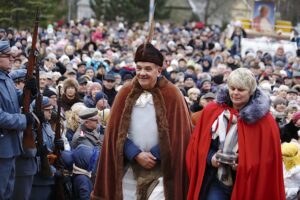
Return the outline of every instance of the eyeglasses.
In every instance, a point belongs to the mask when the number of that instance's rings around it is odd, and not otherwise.
[[[11,54],[0,54],[0,58],[15,58],[17,57]]]

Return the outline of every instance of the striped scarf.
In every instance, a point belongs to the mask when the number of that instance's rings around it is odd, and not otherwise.
[[[230,155],[234,155],[237,153],[238,149],[238,144],[237,123],[237,116],[233,114],[227,109],[225,109],[214,122],[212,126],[212,139],[217,139],[215,138],[219,137],[219,151],[220,151],[224,154]],[[224,164],[220,163],[220,165],[218,169],[217,178],[223,183],[228,186],[232,186],[233,184],[231,166]]]

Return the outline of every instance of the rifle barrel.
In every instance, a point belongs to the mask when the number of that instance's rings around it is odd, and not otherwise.
[[[37,9],[36,14],[33,37],[31,50],[30,52],[27,71],[26,78],[27,81],[33,79],[33,70],[36,63],[36,56],[35,56],[37,37],[38,33],[39,17],[39,9]],[[26,149],[35,148],[35,142],[32,130],[32,124],[29,124],[26,128],[23,133],[23,147]],[[30,107],[31,97],[32,95],[30,89],[26,88],[24,88],[23,93],[24,93],[24,97],[23,106],[24,113],[29,113],[30,111]]]

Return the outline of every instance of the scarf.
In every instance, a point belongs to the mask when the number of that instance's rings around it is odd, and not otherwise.
[[[92,173],[84,169],[77,167],[74,163],[73,166],[73,174],[81,175],[85,175],[89,177],[90,179],[92,177]]]
[[[236,155],[238,148],[237,122],[237,116],[232,113],[229,110],[225,109],[214,122],[212,126],[212,139],[217,139],[215,138],[219,137],[219,151],[224,155],[229,157],[232,156]],[[220,163],[220,165],[218,169],[217,177],[219,181],[228,186],[232,186],[233,184],[231,166],[223,163]]]

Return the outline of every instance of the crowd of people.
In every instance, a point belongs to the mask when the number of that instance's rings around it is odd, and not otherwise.
[[[187,22],[180,26],[175,26],[168,23],[155,23],[153,40],[147,42],[149,24],[135,23],[130,25],[125,22],[110,22],[104,23],[89,19],[77,23],[71,22],[65,25],[51,25],[38,31],[37,62],[39,69],[39,91],[36,91],[36,85],[26,79],[28,62],[33,36],[30,30],[0,29],[0,88],[1,92],[0,115],[0,199],[53,199],[57,177],[72,177],[66,181],[65,192],[71,199],[124,199],[189,199],[264,199],[273,195],[271,199],[300,199],[300,57],[285,54],[285,47],[279,46],[274,55],[262,51],[241,53],[241,39],[247,36],[240,24],[234,24],[223,31],[217,26],[204,27],[201,23]],[[45,148],[50,162],[51,176],[41,176],[41,150],[27,151],[22,146],[22,132],[28,124],[36,124],[34,117],[31,113],[21,114],[23,87],[30,89],[34,95],[39,92],[43,95],[41,123]],[[61,105],[61,139],[54,139],[58,105]],[[55,167],[54,149],[61,148],[60,159],[64,168],[63,173]],[[33,100],[31,107],[34,113],[35,104]],[[62,98],[58,102],[59,92]]]

